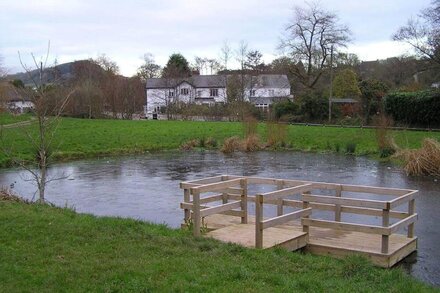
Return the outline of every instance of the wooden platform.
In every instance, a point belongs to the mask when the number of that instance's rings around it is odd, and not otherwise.
[[[314,227],[310,227],[309,235],[303,232],[299,222],[293,221],[286,224],[281,225],[264,230],[263,248],[280,247],[293,251],[303,248],[307,251],[313,254],[324,255],[330,255],[336,257],[344,257],[351,254],[361,254],[369,258],[375,264],[382,267],[391,267],[417,249],[417,237],[409,238],[403,235],[396,234],[390,235],[389,246],[389,252],[386,254],[381,253],[381,236],[358,232],[341,231],[330,229]],[[250,215],[248,224],[240,224],[240,218],[224,215],[217,214],[206,217],[205,221],[209,232],[204,235],[207,237],[211,237],[224,242],[229,242],[238,244],[248,247],[255,247],[255,218]]]

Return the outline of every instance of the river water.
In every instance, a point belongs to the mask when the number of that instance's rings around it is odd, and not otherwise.
[[[388,187],[416,189],[421,192],[416,201],[416,208],[419,218],[416,227],[416,234],[419,238],[417,253],[409,257],[400,265],[416,277],[428,283],[440,286],[440,227],[436,225],[440,222],[440,180],[430,177],[409,178],[397,166],[364,158],[331,154],[323,154],[292,152],[262,152],[226,155],[218,152],[162,152],[138,156],[105,158],[56,164],[49,171],[55,177],[66,175],[67,179],[51,182],[48,186],[46,196],[49,201],[59,206],[73,207],[77,212],[94,214],[101,216],[117,216],[134,218],[159,223],[164,223],[173,228],[178,228],[184,216],[178,205],[183,199],[183,192],[179,188],[179,182],[223,174],[269,177]],[[2,169],[0,173],[0,185],[11,186],[14,191],[26,198],[31,198],[35,195],[36,187],[26,180],[28,176],[26,172],[16,169]]]

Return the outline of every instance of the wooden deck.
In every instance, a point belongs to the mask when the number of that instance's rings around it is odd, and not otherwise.
[[[268,228],[265,232],[263,242],[263,248],[280,247],[293,251],[303,248],[308,252],[319,255],[328,255],[341,258],[351,254],[361,254],[369,258],[375,265],[386,268],[391,267],[417,249],[417,237],[408,238],[404,235],[394,234],[390,236],[389,245],[389,252],[385,254],[381,253],[381,236],[366,233],[350,231],[341,231],[325,228],[311,227],[308,235],[302,231],[302,227],[298,221],[293,221],[276,227]],[[247,247],[255,247],[255,217],[249,216],[248,224],[241,224],[239,219],[235,217],[224,215],[216,214],[207,217],[205,220],[208,231],[204,236],[211,237],[224,242],[231,243],[235,243]]]
[[[230,242],[249,247],[265,249],[273,247],[282,247],[291,251],[302,249],[314,254],[342,257],[352,254],[360,254],[366,256],[376,265],[387,268],[391,267],[417,249],[417,239],[414,235],[414,225],[417,220],[415,209],[416,190],[362,186],[268,178],[263,178],[223,175],[204,179],[181,183],[181,187],[184,191],[184,200],[181,204],[184,214],[185,225],[192,223],[193,235],[200,236],[202,230],[207,231],[203,236],[217,239],[224,242]],[[382,218],[382,225],[360,224],[340,221],[342,213],[357,214]],[[248,186],[253,184],[274,185],[277,190],[254,195],[248,195]],[[312,210],[321,210],[334,212],[334,220],[326,220],[314,217]],[[351,193],[370,194],[384,196],[382,200],[373,200],[365,198],[342,196]],[[277,215],[273,217],[263,216],[263,205],[276,205]],[[255,202],[255,216],[248,215],[248,202]],[[333,191],[334,195],[311,194],[320,190]],[[408,211],[404,212],[394,209],[403,205],[408,205]],[[406,235],[397,234],[406,227]],[[286,213],[285,206],[295,211]],[[399,219],[391,225],[390,218]],[[209,193],[209,196],[201,197],[201,193]],[[291,197],[299,195],[299,200]],[[214,202],[221,204],[207,205]]]

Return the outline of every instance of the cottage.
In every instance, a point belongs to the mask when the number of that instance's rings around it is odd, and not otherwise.
[[[146,86],[146,103],[144,107],[145,114],[147,118],[155,118],[162,109],[175,102],[185,103],[206,104],[210,105],[218,103],[228,103],[227,88],[233,78],[237,78],[241,79],[241,76],[223,75],[198,75],[185,78],[155,78],[147,79]],[[292,98],[291,93],[290,84],[286,75],[270,74],[262,74],[254,76],[246,74],[243,78],[245,86],[245,100],[262,109],[268,109],[271,104],[281,99]]]

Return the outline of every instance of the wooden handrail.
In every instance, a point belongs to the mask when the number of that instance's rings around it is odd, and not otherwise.
[[[394,208],[399,206],[410,201],[411,200],[416,198],[418,193],[418,191],[417,190],[413,190],[395,199],[390,202],[390,208]]]
[[[311,190],[311,188],[312,184],[308,183],[309,184],[300,185],[270,192],[269,192],[262,194],[263,198],[263,202],[273,200],[298,193],[300,193]]]
[[[262,228],[263,229],[265,229],[279,225],[287,222],[293,220],[306,216],[310,215],[312,211],[312,208],[307,208],[305,209],[304,209],[293,212],[279,216],[269,219],[265,220],[261,222]]]
[[[312,226],[324,228],[329,228],[339,230],[353,231],[358,232],[362,232],[372,234],[390,235],[392,230],[388,227],[384,227],[373,225],[353,224],[351,223],[341,222],[322,220],[303,218],[301,223],[306,226]]]
[[[224,181],[214,183],[206,184],[190,188],[192,194],[196,191],[200,193],[207,192],[212,192],[221,190],[238,185],[239,185],[242,179],[234,179],[230,180]]]
[[[201,217],[205,217],[210,215],[215,214],[226,211],[238,208],[242,207],[241,206],[241,201],[234,201],[225,204],[219,205],[212,207],[207,208],[200,211],[200,215]]]
[[[302,201],[321,203],[332,204],[338,204],[348,206],[362,207],[369,208],[383,209],[387,209],[388,205],[387,201],[368,200],[364,199],[344,198],[333,196],[326,196],[314,195],[302,194]]]

